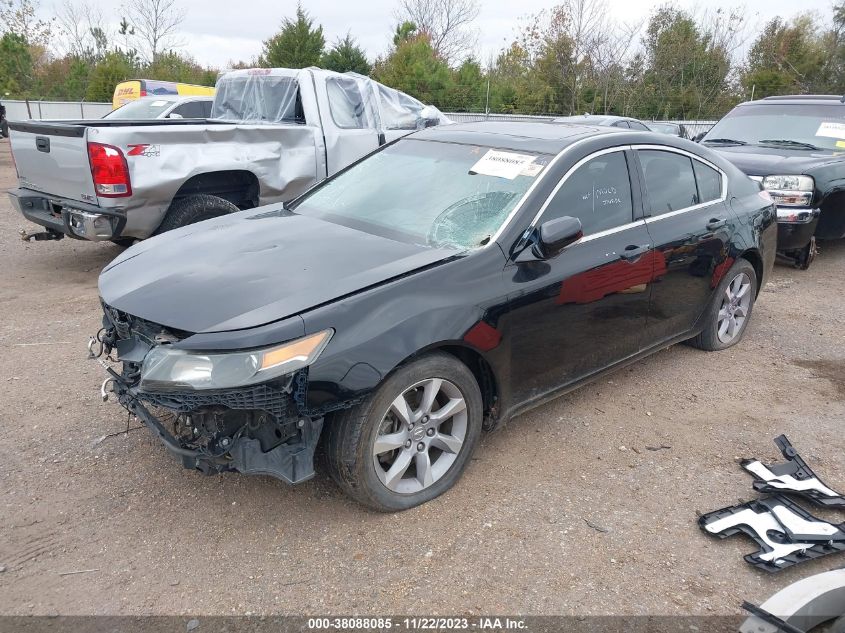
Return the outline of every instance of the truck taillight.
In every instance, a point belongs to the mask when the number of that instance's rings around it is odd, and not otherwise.
[[[89,142],[87,146],[91,171],[97,197],[126,197],[131,195],[131,185],[128,167],[125,157],[119,148],[104,144]]]

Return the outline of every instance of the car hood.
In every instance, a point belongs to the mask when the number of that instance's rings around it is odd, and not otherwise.
[[[293,214],[279,207],[258,213],[254,210],[232,214],[172,231],[142,242],[130,248],[108,265],[100,275],[99,289],[102,300],[114,308],[155,323],[188,332],[213,332],[251,328],[284,318],[453,257],[460,253],[451,249],[437,249],[395,241],[310,217]]]
[[[830,151],[813,151],[751,146],[721,146],[704,144],[704,146],[717,151],[730,161],[746,174],[750,176],[763,176],[779,174],[791,175],[796,174],[811,174],[814,169],[832,163],[845,161],[845,155]]]

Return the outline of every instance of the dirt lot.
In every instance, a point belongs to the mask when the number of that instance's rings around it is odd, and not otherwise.
[[[87,337],[98,329],[97,272],[120,251],[117,246],[73,241],[24,244],[16,233],[27,224],[2,196],[0,206],[0,370],[0,428],[7,439],[0,474],[0,614],[30,614],[435,613],[610,614],[738,614],[741,600],[760,602],[793,580],[845,564],[843,556],[818,560],[773,576],[757,571],[741,559],[755,548],[746,538],[710,539],[697,529],[696,514],[753,498],[750,479],[735,462],[741,457],[781,460],[771,439],[784,432],[830,485],[845,489],[845,291],[845,242],[826,244],[811,271],[800,272],[781,265],[761,295],[744,341],[727,352],[708,354],[680,345],[521,417],[499,432],[486,436],[464,478],[444,498],[395,516],[373,514],[348,501],[325,476],[293,488],[268,478],[233,475],[207,477],[182,469],[144,429],[101,439],[126,428],[127,417],[116,404],[100,402],[101,368],[85,356]],[[5,140],[0,145],[0,190],[13,185],[14,172]]]

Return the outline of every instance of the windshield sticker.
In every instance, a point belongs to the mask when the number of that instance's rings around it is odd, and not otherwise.
[[[815,135],[821,137],[840,139],[845,139],[845,123],[831,122],[822,122]]]
[[[151,106],[154,107],[160,107],[164,106],[168,104],[168,101],[164,100],[158,100],[153,102],[152,102]]]
[[[470,174],[486,175],[504,178],[512,180],[519,176],[530,165],[535,161],[536,156],[527,155],[510,152],[493,150],[491,149],[476,163],[470,169]]]
[[[520,175],[530,177],[535,177],[541,172],[545,165],[537,163],[530,163],[521,170]]]

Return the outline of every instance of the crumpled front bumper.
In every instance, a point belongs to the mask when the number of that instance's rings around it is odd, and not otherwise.
[[[302,405],[308,373],[303,370],[271,382],[234,389],[152,393],[141,390],[132,378],[127,379],[127,366],[139,368],[138,359],[117,358],[124,366],[120,373],[93,350],[99,337],[88,347],[110,375],[102,385],[103,400],[113,393],[121,405],[151,430],[184,467],[211,474],[234,471],[246,474],[270,475],[292,485],[302,482],[314,476],[314,454],[322,428],[323,416],[305,414]],[[108,345],[105,356],[123,347],[131,357],[136,346]]]

